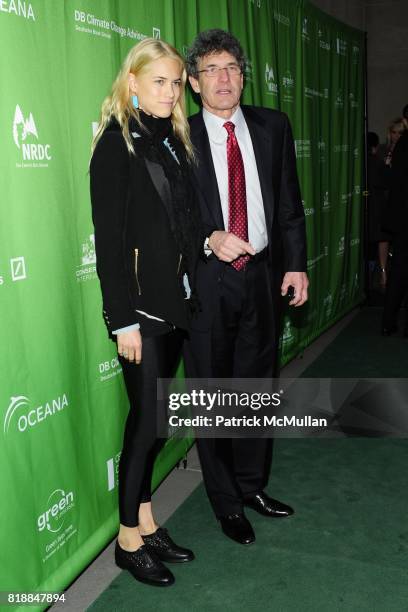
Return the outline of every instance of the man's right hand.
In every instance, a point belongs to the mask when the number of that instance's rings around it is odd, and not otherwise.
[[[140,364],[142,356],[142,339],[140,331],[137,329],[117,334],[117,340],[118,354],[122,356],[130,362],[135,362],[136,364]]]
[[[239,256],[248,254],[253,256],[257,253],[250,243],[239,238],[230,232],[215,230],[209,238],[208,245],[219,260],[226,262],[232,262]]]

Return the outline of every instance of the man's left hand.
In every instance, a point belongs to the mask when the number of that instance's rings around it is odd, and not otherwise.
[[[308,298],[308,289],[309,283],[306,272],[286,272],[284,276],[281,288],[281,296],[286,296],[289,286],[293,286],[294,290],[294,295],[293,299],[289,303],[289,305],[300,306],[306,302]]]

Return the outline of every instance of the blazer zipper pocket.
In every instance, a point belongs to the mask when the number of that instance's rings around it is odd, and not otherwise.
[[[141,295],[141,289],[138,276],[138,267],[139,249],[137,248],[134,249],[135,255],[135,275],[138,292],[138,295]]]
[[[180,254],[179,259],[177,270],[177,274],[179,273],[182,259],[182,254]]]

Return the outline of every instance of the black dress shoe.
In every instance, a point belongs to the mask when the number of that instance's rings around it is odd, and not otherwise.
[[[169,535],[167,529],[160,527],[152,534],[142,536],[146,549],[150,552],[152,552],[162,561],[173,563],[179,563],[191,561],[195,558],[194,553],[190,550],[176,545]]]
[[[173,575],[170,571],[160,560],[155,554],[147,550],[147,546],[143,545],[135,551],[131,552],[125,550],[121,548],[118,542],[116,542],[115,553],[115,561],[119,568],[128,570],[134,577],[138,581],[155,586],[169,586],[173,584],[175,580]]]
[[[277,518],[282,517],[286,517],[291,515],[295,512],[291,507],[270,497],[265,492],[261,492],[252,497],[244,499],[244,505],[251,508],[261,514],[265,516]]]
[[[390,336],[397,332],[398,330],[398,326],[394,324],[395,325],[388,326],[384,326],[381,331],[382,336]]]
[[[223,533],[228,537],[237,542],[244,545],[248,545],[255,541],[255,535],[251,525],[247,518],[242,514],[233,514],[231,515],[221,516],[219,519]]]

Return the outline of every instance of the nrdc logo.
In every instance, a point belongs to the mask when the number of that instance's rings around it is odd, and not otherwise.
[[[47,510],[37,517],[37,528],[39,532],[46,530],[53,533],[59,532],[63,528],[66,513],[74,507],[74,494],[72,491],[66,492],[62,489],[55,489],[50,495],[46,503]]]
[[[265,68],[265,81],[267,88],[268,93],[273,94],[277,94],[278,92],[278,87],[275,81],[274,70],[273,72],[273,67],[266,63]]]
[[[306,17],[303,18],[302,27],[302,39],[307,42],[309,42],[310,39],[308,31],[308,18]]]
[[[45,162],[40,164],[35,163],[23,164],[23,166],[32,167],[48,167],[48,162],[52,159],[50,151],[51,148],[49,144],[44,144],[33,141],[34,139],[38,142],[38,133],[35,121],[31,111],[29,115],[26,119],[18,103],[15,110],[12,131],[13,139],[16,146],[22,153],[22,158],[24,162]]]

